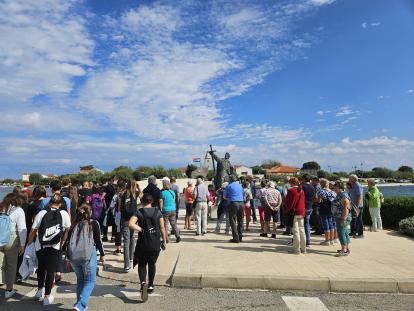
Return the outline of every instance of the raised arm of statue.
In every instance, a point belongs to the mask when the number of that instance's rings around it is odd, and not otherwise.
[[[214,152],[211,151],[209,152],[213,159],[217,162],[221,162],[223,160],[219,158]]]

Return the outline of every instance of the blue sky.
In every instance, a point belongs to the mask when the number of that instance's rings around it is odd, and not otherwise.
[[[349,171],[354,164],[367,169],[376,166],[397,167],[404,164],[413,166],[414,128],[412,121],[414,97],[414,6],[413,1],[309,0],[251,1],[177,1],[41,0],[1,0],[0,5],[0,29],[2,44],[0,51],[0,123],[0,177],[17,177],[23,172],[61,173],[76,172],[81,165],[93,164],[105,170],[121,165],[163,165],[169,167],[185,166],[194,157],[203,156],[210,143],[220,152],[230,151],[234,163],[253,165],[267,159],[274,159],[290,165],[300,166],[305,161],[316,160],[326,169]]]

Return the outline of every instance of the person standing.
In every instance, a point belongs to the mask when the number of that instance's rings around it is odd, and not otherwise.
[[[383,197],[381,192],[379,190],[375,184],[375,180],[373,179],[368,179],[368,190],[365,195],[365,203],[369,210],[372,222],[371,231],[377,232],[378,230],[382,230],[382,221],[380,212],[382,200]]]
[[[351,235],[355,238],[363,238],[364,229],[363,220],[363,189],[362,185],[358,182],[358,178],[356,174],[349,175],[349,180],[350,190],[349,188],[350,204],[359,209],[359,214],[354,216],[353,217],[351,223]]]
[[[18,193],[9,193],[0,205],[0,269],[0,284],[5,283],[6,285],[5,298],[8,299],[12,297],[17,291],[12,287],[16,280],[18,261],[19,256],[23,255],[26,243],[27,235],[26,219],[25,214],[22,208],[23,200]]]
[[[229,234],[230,228],[229,218],[228,207],[228,202],[224,197],[224,192],[227,186],[228,186],[228,182],[224,182],[221,187],[217,192],[217,200],[218,204],[217,213],[217,222],[215,230],[216,233],[220,233],[221,228],[221,224],[225,218],[226,223],[225,234]]]
[[[137,211],[137,213],[129,220],[129,229],[139,232],[138,239],[134,254],[134,260],[133,265],[138,264],[138,272],[141,289],[141,298],[144,302],[148,300],[148,295],[154,292],[154,282],[156,271],[156,263],[161,249],[165,250],[166,248],[165,242],[167,238],[165,227],[164,219],[159,209],[152,206],[152,197],[149,193],[145,193],[142,199],[143,208]],[[148,269],[148,281],[147,278],[147,267]]]
[[[162,205],[161,210],[164,220],[166,226],[168,221],[175,235],[177,244],[181,241],[180,234],[179,230],[177,226],[176,214],[176,196],[175,192],[171,188],[171,183],[167,180],[162,180],[163,188],[161,194],[163,202]],[[167,238],[166,242],[169,243],[169,231],[166,227],[167,234]]]
[[[55,279],[55,275],[62,246],[65,242],[67,237],[67,231],[70,227],[71,223],[69,214],[61,206],[63,201],[60,193],[54,193],[48,203],[48,207],[40,211],[36,216],[33,223],[32,229],[29,235],[28,246],[36,239],[35,244],[36,253],[38,260],[38,268],[37,272],[38,282],[38,288],[34,298],[41,300],[44,293],[43,305],[49,305],[54,302],[54,298],[51,294],[52,287]]]
[[[256,190],[255,181],[252,176],[248,175],[247,180],[249,183],[250,191],[252,195],[252,199],[250,201],[251,215],[253,219],[253,223],[255,224],[257,223],[256,208],[255,199],[254,199],[256,196]]]
[[[327,179],[320,179],[321,190],[316,194],[316,198],[319,204],[320,208],[319,212],[321,217],[323,226],[325,233],[325,240],[320,244],[325,246],[337,244],[336,235],[337,237],[336,230],[336,221],[332,213],[332,202],[337,194],[329,189],[329,183]]]
[[[97,221],[92,219],[92,211],[91,206],[87,204],[84,204],[76,210],[76,218],[69,232],[68,254],[68,258],[70,261],[77,278],[77,300],[72,310],[75,311],[85,311],[88,307],[89,298],[92,293],[96,283],[97,259],[97,250],[99,251],[101,264],[105,264],[105,254],[101,239],[101,232],[99,224]]]
[[[350,223],[352,218],[350,212],[350,198],[345,189],[344,185],[341,181],[337,181],[334,185],[334,189],[336,196],[332,203],[332,213],[336,220],[338,235],[341,245],[341,250],[338,250],[336,257],[348,256],[350,253],[349,247],[350,241],[348,227]]]
[[[305,174],[302,178],[302,188],[304,192],[305,196],[305,215],[304,222],[306,238],[306,246],[310,248],[310,243],[311,239],[310,234],[311,230],[310,225],[310,218],[313,211],[313,205],[315,194],[315,187],[314,187],[310,184],[311,179],[309,175]]]
[[[179,214],[179,210],[181,206],[181,197],[180,188],[177,183],[175,177],[172,177],[170,182],[171,184],[171,190],[174,191],[175,195],[176,214],[176,221],[178,221]]]
[[[197,178],[196,186],[193,191],[193,196],[195,203],[196,201],[196,206],[195,210],[197,221],[197,230],[196,235],[201,235],[199,234],[205,235],[207,232],[208,216],[207,218],[208,206],[208,189],[204,184],[202,178]]]
[[[276,232],[277,222],[279,221],[279,217],[280,207],[282,203],[282,198],[280,193],[275,187],[275,183],[272,181],[270,181],[267,186],[266,191],[264,191],[262,198],[263,205],[265,206],[264,217],[264,231],[266,235],[270,232],[270,221],[272,220],[273,225],[272,228],[272,233],[271,237],[276,239]]]
[[[148,185],[143,191],[144,195],[146,193],[152,194],[151,195],[153,199],[152,206],[160,208],[160,207],[162,204],[161,190],[158,188],[157,183],[157,178],[153,175],[152,175],[148,177]]]
[[[302,253],[306,254],[306,238],[304,225],[305,207],[305,196],[300,181],[295,177],[289,178],[289,183],[291,187],[288,191],[286,198],[286,212],[292,216],[293,216],[293,223],[288,225],[292,225],[293,239],[293,250],[290,252],[298,255]]]
[[[243,234],[244,201],[244,196],[242,187],[235,176],[231,175],[229,184],[226,188],[224,193],[224,197],[228,202],[229,215],[230,225],[232,232],[233,238],[229,242],[233,243],[237,243],[242,242]]]
[[[106,225],[102,228],[103,236],[103,242],[107,242],[108,240],[108,228],[112,226],[112,233],[111,242],[115,242],[115,234],[116,230],[114,218],[114,214],[110,212],[109,208],[111,204],[113,198],[116,194],[117,190],[117,185],[118,179],[115,175],[104,187],[105,197],[105,201],[107,209],[105,212]]]
[[[316,198],[314,198],[314,201],[312,207],[312,212],[310,220],[313,226],[314,232],[313,234],[317,235],[321,235],[324,234],[321,217],[320,218],[319,211],[320,207],[318,203]],[[312,185],[314,188],[314,193],[318,193],[320,189],[320,182],[318,177],[314,176],[313,178],[312,176]]]
[[[251,203],[253,195],[252,194],[250,188],[250,183],[246,181],[243,185],[244,197],[244,206],[246,221],[246,231],[249,231],[249,226],[251,219]]]
[[[61,203],[59,208],[66,211],[70,216],[71,214],[71,210],[70,212],[71,204],[69,197],[61,196],[60,193],[62,188],[62,184],[60,180],[59,179],[55,179],[51,181],[50,186],[52,190],[52,192],[51,196],[46,198],[42,200],[40,205],[38,209],[43,210],[47,208],[51,199],[55,194],[59,194],[61,198]],[[61,248],[59,251],[57,267],[56,270],[55,283],[59,283],[61,281],[62,277],[62,272],[64,268],[63,265],[63,259],[62,261],[63,254]]]
[[[121,226],[122,234],[124,245],[124,272],[127,273],[129,272],[133,259],[133,255],[135,244],[135,240],[134,231],[129,228],[129,222],[130,218],[136,214],[138,207],[138,201],[142,195],[138,184],[134,179],[129,180],[126,186],[126,191],[123,193],[121,201]]]
[[[194,199],[192,195],[193,191],[193,182],[188,180],[187,185],[187,186],[184,190],[184,196],[186,209],[185,222],[184,229],[193,230],[193,228],[191,225],[191,218],[194,212],[194,207],[193,209],[194,203]]]

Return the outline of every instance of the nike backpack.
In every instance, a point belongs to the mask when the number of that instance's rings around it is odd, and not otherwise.
[[[48,207],[44,216],[43,217],[38,231],[39,241],[42,248],[46,246],[54,246],[60,242],[64,234],[62,223],[62,216],[60,211],[56,209],[52,209]]]

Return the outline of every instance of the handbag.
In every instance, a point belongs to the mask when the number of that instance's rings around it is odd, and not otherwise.
[[[289,210],[289,212],[287,214],[286,225],[291,228],[293,227],[294,219],[296,212],[297,205],[298,205],[300,200],[302,196],[303,191],[301,191],[298,199],[295,204],[293,209]]]

